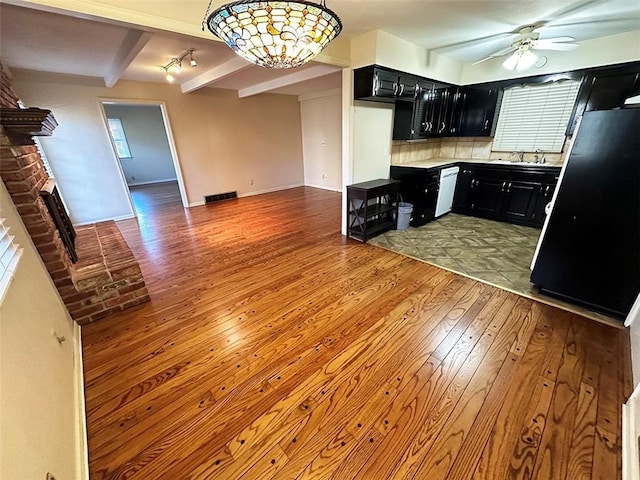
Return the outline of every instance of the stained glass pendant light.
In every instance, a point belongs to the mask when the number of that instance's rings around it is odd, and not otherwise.
[[[251,62],[261,66],[276,69],[293,68],[305,64],[321,52],[342,30],[342,23],[336,14],[325,6],[325,0],[318,3],[303,1],[239,1],[226,4],[212,11],[212,0],[211,0],[203,21],[203,31],[205,26],[238,54]]]

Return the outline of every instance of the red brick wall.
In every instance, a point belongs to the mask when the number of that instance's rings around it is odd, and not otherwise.
[[[0,175],[47,269],[72,317],[81,324],[105,317],[111,313],[150,300],[139,266],[123,239],[119,244],[122,251],[117,253],[117,258],[127,258],[130,278],[114,278],[103,258],[85,258],[95,253],[101,256],[101,249],[92,249],[90,245],[76,245],[76,249],[88,252],[81,261],[85,264],[104,265],[104,271],[95,272],[96,278],[92,280],[74,267],[46,206],[39,195],[41,188],[49,178],[41,158],[30,138],[10,136],[0,125]],[[13,90],[4,66],[0,62],[0,107],[18,108],[17,96]],[[86,242],[100,242],[98,236],[84,236]],[[114,223],[115,231],[109,230],[111,236],[121,236]],[[89,290],[83,286],[87,281],[95,283]]]

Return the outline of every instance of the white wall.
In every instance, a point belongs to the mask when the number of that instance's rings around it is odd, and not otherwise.
[[[342,187],[342,101],[341,90],[318,93],[300,98],[304,171],[304,181],[305,185],[337,191],[341,191]]]
[[[205,195],[233,191],[246,195],[303,184],[303,165],[299,102],[295,96],[265,94],[239,99],[235,91],[206,88],[184,95],[177,84],[122,81],[109,90],[99,79],[25,71],[14,71],[13,88],[27,105],[51,109],[59,124],[51,137],[43,138],[43,146],[54,171],[74,223],[90,222],[133,214],[127,192],[109,139],[100,104],[100,99],[116,99],[122,102],[140,100],[164,101],[173,134],[188,200],[191,205],[203,204]]]
[[[465,84],[479,83],[499,80],[567,71],[599,66],[640,60],[640,30],[579,42],[580,46],[574,52],[556,52],[550,51],[538,52],[549,59],[543,68],[532,68],[522,72],[510,71],[502,67],[502,62],[508,57],[502,57],[494,59],[475,65],[468,64],[464,66],[460,83]]]
[[[105,104],[104,109],[107,116],[121,119],[132,158],[119,159],[128,185],[135,185],[176,180],[176,174],[167,137],[161,110],[159,105],[113,105]]]
[[[354,102],[353,117],[353,170],[352,184],[380,178],[389,178],[389,171],[391,163],[391,145],[394,109],[393,105],[369,103],[370,102]]]
[[[0,182],[0,203],[3,215],[16,240],[25,250],[0,309],[0,424],[0,477],[4,480],[45,479],[48,471],[58,479],[85,479],[84,433],[80,423],[84,421],[84,409],[81,395],[82,389],[77,387],[82,385],[80,341],[80,329],[71,319],[17,213],[4,184]],[[61,345],[57,342],[54,332],[67,338]]]
[[[632,360],[632,367],[634,383],[635,387],[640,385],[640,292],[625,321],[625,326],[630,328],[630,336]]]

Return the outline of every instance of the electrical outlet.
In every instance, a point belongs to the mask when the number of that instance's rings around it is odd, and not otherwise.
[[[326,141],[322,141],[321,143],[321,147],[326,147]]]
[[[323,180],[326,180],[328,178],[326,174],[323,174],[322,176]]]

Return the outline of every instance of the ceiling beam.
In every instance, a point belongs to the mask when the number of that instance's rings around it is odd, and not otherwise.
[[[238,93],[239,98],[242,98],[266,92],[315,78],[333,73],[342,69],[333,66],[325,65],[317,65],[309,68],[282,76],[275,79],[259,83],[239,90]]]
[[[237,56],[229,60],[204,72],[196,77],[181,84],[182,93],[188,93],[212,84],[224,78],[248,67],[254,66],[253,64],[238,56]]]
[[[108,88],[112,87],[116,84],[120,77],[152,37],[152,33],[134,29],[130,29],[125,37],[108,70],[104,78],[105,83]]]

